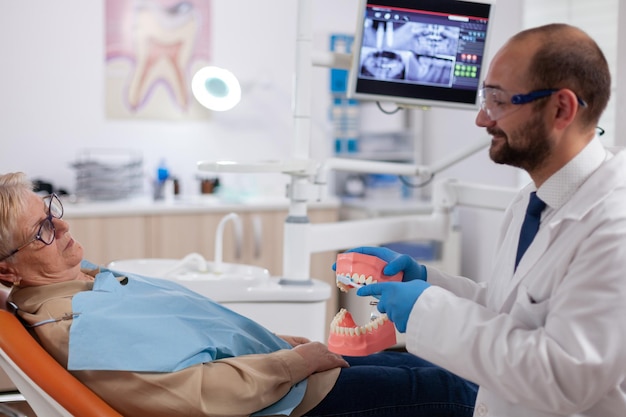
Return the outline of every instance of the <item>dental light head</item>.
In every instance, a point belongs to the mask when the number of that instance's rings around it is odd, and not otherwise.
[[[199,103],[210,110],[219,111],[226,111],[231,109],[238,104],[241,98],[241,88],[236,76],[226,69],[212,66],[200,68],[192,78],[191,86],[193,95]]]

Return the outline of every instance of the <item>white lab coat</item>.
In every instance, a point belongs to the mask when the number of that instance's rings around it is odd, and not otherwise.
[[[406,340],[408,350],[480,385],[474,415],[500,417],[580,416],[591,417],[625,417],[626,410],[626,154],[622,152],[601,165],[570,199],[541,228],[514,273],[513,267],[519,233],[531,187],[522,190],[505,213],[492,276],[488,284],[478,284],[468,279],[450,276],[428,267],[428,281],[433,285],[424,292],[415,304],[408,321]]]

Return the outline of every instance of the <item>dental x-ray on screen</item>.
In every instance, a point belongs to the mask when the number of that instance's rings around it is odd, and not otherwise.
[[[463,108],[477,108],[477,94],[480,83],[494,2],[489,0],[460,1],[456,0],[361,0],[354,45],[355,54],[349,77],[348,96],[357,99],[392,102],[412,106],[437,106]]]

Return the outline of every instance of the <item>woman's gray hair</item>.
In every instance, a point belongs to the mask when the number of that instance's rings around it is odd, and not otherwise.
[[[28,195],[33,189],[33,184],[27,176],[21,172],[16,172],[0,175],[0,260],[8,255],[15,247],[14,237],[19,217],[26,207],[26,199]]]

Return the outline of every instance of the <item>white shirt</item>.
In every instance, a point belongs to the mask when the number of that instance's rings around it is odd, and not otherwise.
[[[537,190],[537,196],[548,205],[542,214],[542,221],[549,220],[553,213],[564,205],[568,200],[580,187],[587,178],[600,167],[604,161],[611,158],[612,154],[607,151],[598,138],[595,138],[575,157],[571,161],[553,175]]]
[[[540,230],[514,272],[514,264],[518,238],[532,184],[521,190],[505,213],[491,277],[487,282],[479,284],[466,278],[452,276],[428,267],[428,282],[432,284],[418,299],[409,318],[406,337],[407,350],[480,385],[474,416],[516,417],[543,416],[625,417],[626,411],[626,153],[622,152],[610,158],[596,138],[575,158],[539,188],[538,195],[550,206],[543,215]]]

